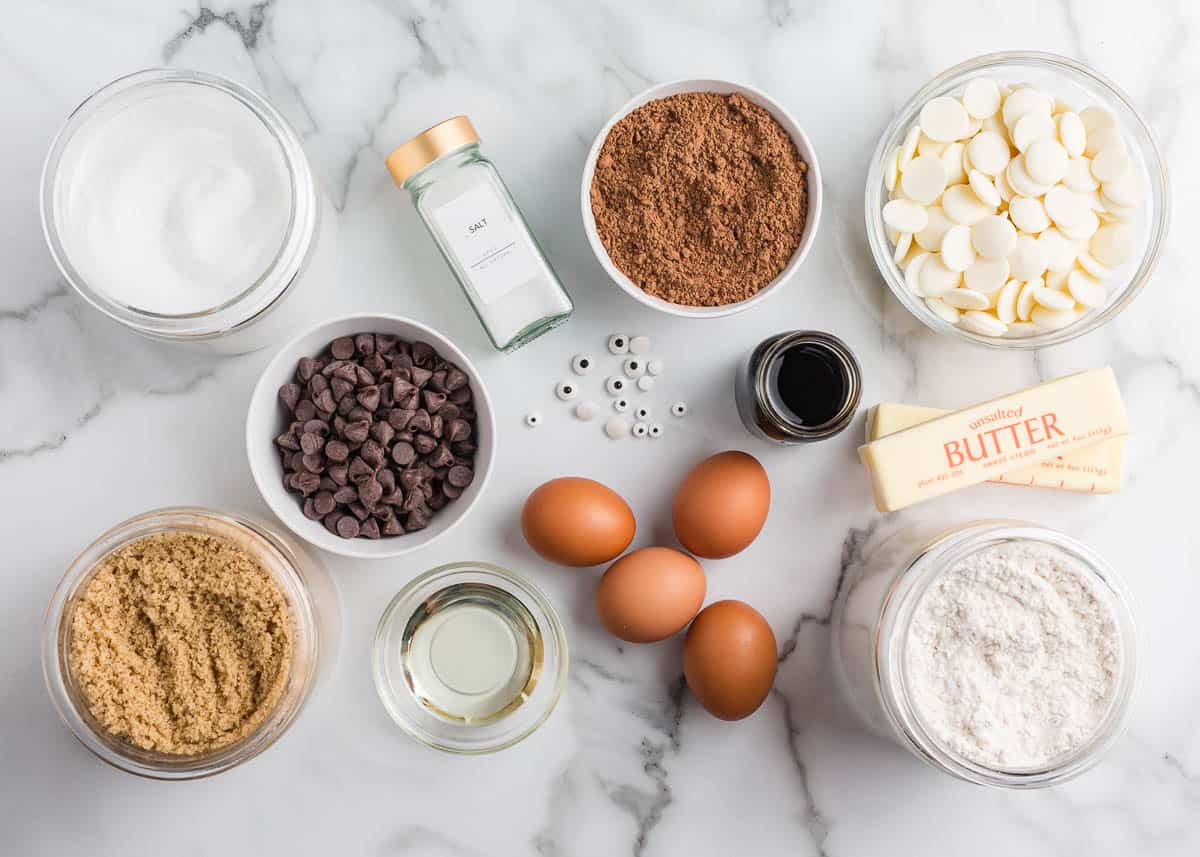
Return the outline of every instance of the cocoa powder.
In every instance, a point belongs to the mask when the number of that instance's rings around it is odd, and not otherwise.
[[[613,263],[645,292],[673,303],[695,306],[718,306],[745,300],[761,290],[785,268],[801,240],[807,214],[806,167],[789,135],[765,109],[740,96],[700,92],[679,94],[647,103],[616,122],[601,148],[591,188],[591,204],[599,235]]]

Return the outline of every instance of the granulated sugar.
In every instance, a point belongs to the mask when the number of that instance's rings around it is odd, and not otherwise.
[[[912,700],[933,736],[949,751],[979,764],[1004,770],[1041,767],[1072,752],[1091,739],[1103,720],[1116,691],[1121,665],[1121,638],[1115,612],[1078,561],[1049,546],[1028,542],[1015,542],[986,548],[957,563],[932,584],[917,606],[905,648]]]

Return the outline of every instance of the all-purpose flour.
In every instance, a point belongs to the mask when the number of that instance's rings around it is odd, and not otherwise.
[[[905,650],[913,702],[934,737],[950,751],[977,763],[1002,770],[1042,766],[1075,750],[1091,738],[1107,712],[1117,687],[1121,661],[1121,638],[1115,612],[1077,561],[1051,547],[1031,542],[1013,542],[984,549],[955,564],[929,587],[916,607]]]

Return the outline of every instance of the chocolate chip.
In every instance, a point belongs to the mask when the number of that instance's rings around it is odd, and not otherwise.
[[[331,385],[329,379],[322,375],[313,375],[307,385],[307,390],[310,398],[315,399],[317,395],[324,390],[329,389]]]
[[[397,431],[405,430],[417,411],[411,410],[399,408],[394,408],[388,413],[387,422]]]
[[[429,457],[429,462],[433,467],[438,468],[446,467],[450,465],[455,461],[454,456],[449,447],[444,444],[438,444]]]
[[[400,401],[412,393],[417,391],[417,387],[404,378],[394,378],[391,383],[392,393],[394,401]]]
[[[453,390],[449,393],[448,398],[452,403],[459,405],[464,405],[472,399],[470,387],[464,386]]]
[[[354,391],[354,386],[352,383],[340,378],[335,377],[331,384],[331,389],[333,396],[339,403]]]
[[[423,433],[418,433],[414,440],[413,445],[417,453],[421,455],[429,455],[437,445],[437,440],[430,435]]]
[[[352,395],[347,395],[338,402],[337,411],[338,415],[345,417],[349,421],[351,413],[358,407],[356,400]]]
[[[300,449],[300,445],[295,434],[289,431],[279,435],[275,440],[275,444],[283,449],[294,451]]]
[[[365,506],[360,502],[356,502],[349,504],[349,511],[360,521],[362,521],[369,517],[369,513]]]
[[[385,504],[395,506],[401,505],[404,501],[404,497],[402,493],[399,489],[395,489],[384,494],[380,501],[381,504]]]
[[[460,407],[452,402],[446,401],[439,410],[439,414],[447,424],[460,417]]]
[[[337,525],[343,516],[343,513],[336,511],[325,516],[323,520],[324,525],[328,531],[335,535],[338,535]]]
[[[414,491],[426,478],[416,466],[404,468],[400,473],[398,478],[401,486],[406,495]]]
[[[424,387],[432,376],[432,372],[428,369],[418,365],[413,367],[411,371],[411,379],[413,384],[419,388]]]
[[[456,418],[451,420],[447,428],[446,435],[447,439],[452,442],[464,441],[471,437],[471,430],[470,425],[467,421],[460,418]]]
[[[373,421],[373,413],[362,407],[357,405],[347,413],[347,421],[367,421],[368,423]]]
[[[370,433],[371,425],[369,421],[365,420],[358,420],[347,424],[341,435],[346,439],[353,443],[361,443],[366,440]]]
[[[406,516],[404,522],[404,528],[406,532],[412,532],[421,530],[428,526],[429,522],[429,518],[428,513],[421,509],[410,511]]]
[[[415,341],[411,345],[413,362],[418,366],[424,367],[431,366],[436,356],[434,348],[428,343],[421,341]]]
[[[321,411],[332,412],[336,409],[337,404],[331,390],[324,390],[312,400],[317,409]]]
[[[410,371],[415,365],[411,356],[407,354],[399,354],[392,358],[390,365],[394,372]]]
[[[377,353],[365,358],[362,364],[369,372],[378,377],[384,372],[388,370],[389,363],[381,354]]]
[[[391,492],[396,486],[396,473],[390,468],[385,467],[378,471],[376,476],[385,494]]]
[[[356,382],[359,387],[373,385],[377,382],[374,374],[364,366],[360,364],[356,368]]]
[[[316,434],[322,437],[326,436],[330,430],[329,423],[314,419],[306,422],[301,426],[304,433]]]
[[[359,453],[363,460],[374,468],[380,467],[384,462],[386,458],[385,449],[373,440],[368,440],[363,443]]]
[[[457,368],[452,368],[447,371],[445,383],[445,389],[452,393],[464,388],[468,380],[467,375]]]
[[[319,476],[312,473],[298,473],[295,484],[297,488],[304,497],[308,497],[319,488],[320,480]]]
[[[313,419],[316,415],[316,408],[312,401],[308,400],[302,400],[296,407],[294,414],[297,420],[303,422]]]
[[[456,456],[467,458],[473,457],[477,449],[476,444],[473,440],[467,440],[458,442],[452,444],[452,449]]]
[[[319,364],[316,359],[308,357],[303,357],[298,362],[296,374],[298,380],[305,383],[319,371]]]
[[[350,515],[344,515],[336,522],[336,532],[341,538],[350,539],[357,537],[361,531],[360,522]]]
[[[350,481],[357,485],[364,479],[374,475],[374,469],[366,463],[361,457],[355,456],[350,463],[348,473]]]
[[[447,371],[445,368],[434,371],[427,385],[428,388],[434,391],[442,393],[448,392],[445,385],[447,376]]]
[[[354,340],[355,348],[358,354],[365,357],[375,353],[376,342],[374,334],[366,333],[355,335]]]
[[[368,507],[373,506],[378,503],[384,493],[382,486],[376,478],[368,478],[361,483],[358,488],[358,494],[361,501]]]
[[[395,437],[396,431],[389,422],[378,422],[370,426],[370,436],[379,443],[386,447],[392,440]]]
[[[348,469],[346,465],[342,464],[336,464],[328,467],[328,474],[332,480],[339,485],[345,485],[348,480]]]
[[[324,458],[318,453],[312,454],[304,454],[302,457],[302,467],[311,474],[321,474],[324,470]]]
[[[380,392],[377,386],[372,385],[361,389],[357,394],[357,400],[363,407],[372,412],[378,408],[380,403]]]
[[[324,445],[324,439],[314,433],[304,433],[299,440],[300,449],[307,455],[312,455],[320,451]]]
[[[464,488],[472,483],[474,476],[474,471],[470,468],[463,465],[454,465],[449,470],[446,479],[447,483],[457,488]]]
[[[353,356],[355,348],[355,344],[353,339],[349,337],[341,337],[333,341],[330,346],[330,350],[334,358],[340,360],[347,360]]]
[[[385,522],[382,531],[383,535],[391,536],[402,535],[405,531],[398,517],[394,516]]]
[[[456,499],[461,495],[462,489],[455,485],[447,479],[442,485],[442,491],[448,499]]]
[[[333,377],[346,381],[353,385],[357,383],[358,374],[356,365],[350,362],[342,362],[333,373]]]
[[[426,410],[431,414],[436,413],[446,401],[446,394],[437,392],[426,389],[422,391],[421,396]]]
[[[406,427],[409,430],[415,432],[429,432],[432,426],[431,416],[425,409],[418,409],[414,414]]]
[[[336,503],[345,505],[354,502],[358,499],[358,490],[353,486],[348,485],[340,488],[332,495]]]
[[[327,475],[322,475],[319,486],[319,490],[333,493],[340,487]]]
[[[334,510],[336,503],[334,495],[326,491],[322,491],[313,497],[314,503],[314,507],[319,516],[323,516]]]
[[[325,447],[325,454],[330,461],[337,463],[343,463],[348,459],[350,452],[349,448],[344,442],[337,440],[330,440]]]
[[[315,502],[313,498],[308,498],[303,502],[302,512],[307,519],[314,520],[320,520],[323,515],[317,512]]]
[[[294,413],[300,400],[302,391],[300,385],[293,383],[288,383],[279,388],[278,395],[280,400],[290,412]]]
[[[392,448],[391,453],[391,457],[394,462],[402,467],[410,464],[416,459],[416,452],[412,444],[405,442],[398,442]]]
[[[377,334],[375,336],[376,353],[387,353],[396,349],[399,337],[389,334]]]
[[[440,414],[434,414],[431,419],[431,427],[430,432],[435,438],[440,439],[443,437],[445,426],[445,422]]]
[[[360,528],[360,535],[369,539],[375,540],[381,537],[380,529],[377,521],[373,517],[362,524]]]

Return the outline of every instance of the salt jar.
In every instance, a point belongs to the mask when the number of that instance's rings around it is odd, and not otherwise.
[[[513,351],[568,320],[574,306],[493,164],[481,153],[478,134],[466,116],[457,116],[430,127],[393,151],[385,162],[397,184],[408,190],[416,208],[462,288],[495,348],[505,352]]]

